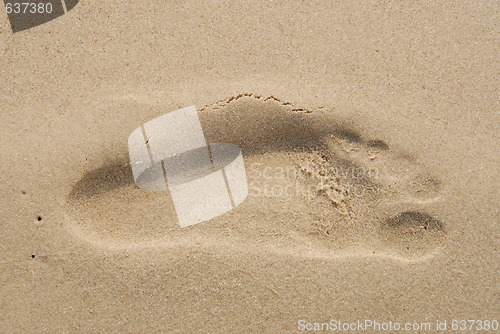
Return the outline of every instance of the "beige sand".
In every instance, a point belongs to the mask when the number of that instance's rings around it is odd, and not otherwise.
[[[200,2],[190,1],[180,5],[146,1],[106,1],[96,4],[84,0],[68,14],[38,27],[12,35],[5,17],[0,20],[1,211],[0,331],[8,333],[46,332],[281,333],[297,332],[300,319],[309,322],[373,320],[381,322],[426,322],[447,321],[448,333],[453,319],[498,320],[498,122],[496,2],[401,3],[359,2]],[[145,192],[133,185],[126,138],[139,125],[159,115],[192,104],[198,106],[208,142],[232,142],[243,150],[250,188],[249,198],[233,211],[204,223],[180,230],[167,192]],[[338,173],[324,175],[325,169]]]

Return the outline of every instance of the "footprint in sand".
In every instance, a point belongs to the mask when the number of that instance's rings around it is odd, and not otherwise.
[[[330,113],[323,111],[308,112],[276,99],[242,95],[205,108],[200,115],[207,142],[222,142],[236,144],[243,151],[249,187],[249,196],[242,204],[228,213],[203,223],[182,229],[178,225],[172,201],[167,192],[147,192],[135,186],[128,160],[116,161],[105,166],[99,166],[82,176],[67,197],[67,228],[82,239],[102,247],[116,248],[165,247],[223,247],[240,252],[251,251],[280,253],[295,256],[322,258],[335,258],[353,256],[375,256],[407,261],[422,260],[437,253],[444,243],[445,228],[430,204],[440,199],[441,183],[411,158],[392,149],[383,140],[362,138],[360,134],[344,127]]]

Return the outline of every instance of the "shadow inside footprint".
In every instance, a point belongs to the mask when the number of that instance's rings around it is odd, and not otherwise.
[[[422,232],[426,231],[430,233],[439,231],[441,233],[444,229],[443,224],[439,221],[433,218],[427,214],[414,211],[409,211],[398,214],[386,220],[383,225],[387,228],[395,230],[404,231],[418,231]]]
[[[442,222],[425,213],[414,211],[407,211],[398,214],[385,220],[381,225],[381,233],[382,239],[396,249],[408,253],[414,253],[428,251],[436,248],[442,240],[445,230]]]
[[[381,140],[371,140],[367,142],[367,146],[373,148],[383,150],[388,150],[389,148],[388,144]]]
[[[88,172],[74,185],[68,199],[72,201],[91,197],[101,193],[107,192],[116,189],[132,185],[134,182],[130,165],[127,161],[116,161]]]

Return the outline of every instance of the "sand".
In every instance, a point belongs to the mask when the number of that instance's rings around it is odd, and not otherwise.
[[[0,331],[7,333],[115,333],[299,333],[302,324],[363,321],[432,323],[432,328],[414,332],[437,332],[436,323],[446,321],[448,333],[454,320],[498,320],[498,156],[498,40],[495,2],[315,2],[216,1],[161,4],[147,1],[81,1],[72,11],[43,25],[12,34],[6,16],[0,19],[1,212]],[[207,222],[180,229],[168,192],[147,192],[134,186],[126,139],[135,128],[157,116],[190,105],[197,105],[207,141],[233,143],[243,150],[250,196],[234,210]]]

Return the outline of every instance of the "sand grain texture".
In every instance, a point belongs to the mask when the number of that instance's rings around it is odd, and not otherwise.
[[[98,3],[83,1],[59,19],[12,35],[5,17],[0,19],[0,121],[2,125],[0,177],[1,198],[0,328],[7,333],[71,332],[288,333],[297,331],[297,321],[361,320],[431,322],[458,319],[498,319],[498,108],[496,2],[347,2],[325,1],[316,3],[221,1],[175,3],[104,1]],[[208,142],[229,142],[242,148],[250,190],[248,199],[231,212],[204,223],[180,230],[168,192],[146,192],[133,185],[126,138],[141,124],[164,113],[196,104]]]

